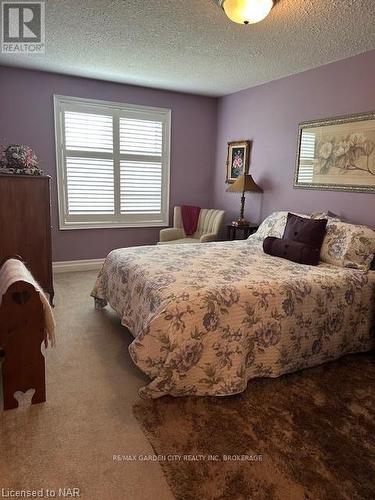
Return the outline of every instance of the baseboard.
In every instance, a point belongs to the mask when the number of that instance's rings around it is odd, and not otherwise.
[[[69,261],[61,261],[53,262],[53,272],[56,274],[61,273],[74,272],[94,270],[99,270],[104,262],[104,258],[100,259],[79,260]]]

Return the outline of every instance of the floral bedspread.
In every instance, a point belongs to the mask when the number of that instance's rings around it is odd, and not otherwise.
[[[264,254],[260,242],[252,238],[248,240],[202,244],[150,246],[115,250],[109,254],[100,272],[92,293],[97,305],[104,307],[108,302],[121,317],[123,325],[128,328],[135,338],[129,348],[130,355],[137,366],[151,378],[150,384],[140,390],[141,396],[155,398],[168,394],[175,396],[192,395],[212,395],[221,396],[239,393],[246,388],[248,380],[255,377],[274,377],[335,359],[346,353],[367,351],[375,346],[375,274],[324,264],[315,267],[305,266]]]

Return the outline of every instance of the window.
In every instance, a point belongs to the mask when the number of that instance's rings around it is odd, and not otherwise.
[[[112,227],[168,226],[169,202],[169,172],[171,111],[166,109],[153,108],[59,96],[55,96],[55,122],[58,177],[60,229],[74,229]]]
[[[300,154],[300,160],[298,174],[298,183],[312,183],[313,179],[314,169],[315,145],[316,140],[315,133],[302,131],[301,135]]]

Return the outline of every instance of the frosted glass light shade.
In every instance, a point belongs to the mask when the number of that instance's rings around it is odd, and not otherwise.
[[[254,24],[263,20],[268,15],[272,8],[274,1],[272,0],[223,0],[222,6],[228,18],[237,23],[242,24]]]

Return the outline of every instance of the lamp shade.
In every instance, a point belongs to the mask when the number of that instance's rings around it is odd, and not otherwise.
[[[237,192],[241,193],[248,192],[256,192],[260,193],[264,191],[256,184],[256,183],[250,174],[246,174],[238,177],[236,181],[227,188],[226,192]]]

